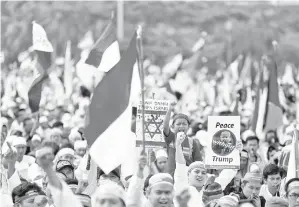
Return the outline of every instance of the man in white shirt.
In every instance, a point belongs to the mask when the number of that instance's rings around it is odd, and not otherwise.
[[[260,196],[264,197],[266,201],[273,197],[280,197],[280,192],[279,194],[280,186],[281,182],[283,173],[282,171],[277,165],[273,164],[268,164],[270,165],[266,165],[263,171],[263,175],[265,184],[262,185],[259,196]]]
[[[15,137],[12,141],[12,146],[16,148],[17,152],[17,154],[16,169],[21,177],[27,180],[28,180],[28,169],[34,162],[35,164],[35,158],[34,158],[31,156],[29,156],[25,155],[25,154],[27,147],[27,143],[25,138],[21,137]]]
[[[0,160],[0,186],[1,186],[0,190],[0,194],[1,206],[5,207],[9,207],[13,206],[13,202],[11,197],[11,193],[16,186],[17,186],[22,183],[21,182],[17,172],[15,169],[15,164],[17,157],[17,153],[15,148],[11,147],[10,143],[4,143],[2,149]]]

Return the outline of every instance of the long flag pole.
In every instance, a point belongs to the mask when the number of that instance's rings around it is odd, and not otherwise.
[[[298,124],[295,124],[295,132],[294,130],[295,136],[295,141],[294,146],[296,147],[292,150],[295,150],[294,155],[295,153],[295,167],[296,173],[295,171],[296,178],[299,178],[299,162],[297,158],[299,157],[299,137],[298,128]]]
[[[124,36],[124,1],[122,0],[118,0],[117,3],[117,37],[119,41],[122,41]]]
[[[142,107],[142,136],[143,140],[142,147],[142,152],[144,155],[145,151],[145,121],[144,110],[145,106],[144,93],[144,78],[143,61],[143,55],[142,38],[142,27],[139,25],[137,29],[137,43],[138,61],[138,66],[140,75],[141,83],[141,89]]]

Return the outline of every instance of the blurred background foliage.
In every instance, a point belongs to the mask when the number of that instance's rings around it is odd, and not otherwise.
[[[180,52],[187,56],[191,55],[191,48],[199,38],[204,36],[206,43],[200,54],[196,69],[206,65],[212,73],[222,67],[240,54],[250,53],[258,61],[263,54],[271,53],[272,49],[271,43],[275,39],[279,44],[277,60],[279,64],[290,62],[298,66],[299,62],[299,6],[289,5],[281,5],[277,6],[265,3],[231,4],[220,2],[152,2],[148,1],[134,2],[124,2],[125,39],[121,44],[121,49],[126,47],[134,29],[138,23],[142,23],[144,27],[144,54],[161,67],[175,55]],[[30,1],[14,2],[1,1],[1,49],[5,55],[5,64],[15,62],[19,53],[29,48],[32,43],[32,21],[34,20],[45,28],[49,39],[56,49],[56,56],[64,56],[67,39],[72,41],[72,56],[80,57],[80,51],[77,47],[78,42],[82,39],[85,33],[90,29],[93,33],[95,38],[99,37],[113,10],[116,10],[116,2],[34,2]],[[202,57],[207,57],[204,62]]]

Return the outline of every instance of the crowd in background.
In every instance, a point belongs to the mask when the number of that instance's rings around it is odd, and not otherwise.
[[[173,206],[188,207],[206,206],[219,207],[252,206],[258,207],[271,206],[299,206],[299,177],[286,181],[288,162],[296,120],[296,91],[298,87],[294,77],[286,72],[280,82],[280,96],[283,107],[283,125],[276,129],[258,133],[252,129],[256,88],[252,86],[255,82],[245,75],[233,78],[232,67],[240,63],[238,58],[226,69],[213,76],[208,74],[206,68],[199,68],[195,74],[188,70],[192,57],[186,58],[179,54],[167,65],[162,69],[146,59],[143,64],[146,71],[145,83],[147,99],[168,100],[173,102],[165,118],[163,134],[165,141],[165,148],[156,150],[150,155],[141,155],[136,163],[136,172],[130,175],[124,175],[120,167],[107,174],[97,167],[88,154],[89,147],[84,134],[84,120],[94,87],[106,73],[85,68],[85,76],[81,76],[83,68],[72,66],[73,77],[71,94],[65,95],[64,58],[56,59],[56,64],[43,88],[39,114],[31,114],[28,104],[27,95],[31,83],[37,75],[37,71],[34,67],[34,55],[29,54],[20,64],[1,76],[2,89],[1,100],[1,206],[53,206],[57,207],[78,206],[118,206],[167,207]],[[241,115],[241,136],[242,143],[238,149],[240,153],[240,169],[207,170],[204,163],[208,136],[207,129],[207,118],[210,114],[224,116]],[[132,117],[132,133],[135,133],[136,102]],[[184,132],[184,137],[178,137],[177,132]],[[151,157],[148,164],[147,156]],[[149,169],[144,173],[145,167]]]

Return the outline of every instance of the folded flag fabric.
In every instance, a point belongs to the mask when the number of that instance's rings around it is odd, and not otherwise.
[[[103,32],[92,48],[89,54],[87,59],[86,59],[85,63],[93,66],[97,68],[100,66],[105,51],[109,52],[109,50],[106,50],[111,46],[118,47],[117,39],[116,36],[115,19],[113,13],[112,14],[111,19],[105,28]],[[118,54],[113,54],[116,55]]]
[[[33,114],[39,110],[39,106],[41,98],[42,87],[44,82],[48,77],[48,73],[47,72],[50,67],[51,67],[52,61],[51,63],[53,49],[52,45],[49,41],[46,33],[42,26],[34,22],[33,23],[33,29],[32,33],[33,41],[33,48],[36,52],[38,59],[38,65],[37,67],[40,73],[39,77],[36,78],[33,82],[28,92],[29,106]]]
[[[89,145],[91,146],[90,151],[91,157],[100,168],[107,174],[117,167],[123,162],[125,161],[128,147],[126,147],[130,141],[126,140],[131,138],[131,123],[132,109],[130,105],[130,97],[133,68],[137,58],[136,39],[137,36],[135,32],[127,50],[123,55],[119,62],[109,71],[100,83],[96,87],[88,110],[89,112],[86,118],[87,127],[85,129],[85,135]]]
[[[89,31],[84,35],[83,39],[79,42],[77,47],[82,50],[88,49],[92,47],[94,44],[93,36],[92,31]]]
[[[295,128],[294,130],[292,142],[291,147],[290,154],[287,173],[286,182],[291,179],[294,178],[299,178],[299,163],[298,159],[299,155],[299,138],[298,133],[299,133],[297,129]]]
[[[268,88],[267,101],[264,126],[264,131],[266,132],[270,130],[275,130],[283,124],[283,113],[279,99],[279,95],[278,84],[277,79],[278,79],[276,62],[273,60],[271,60],[268,65],[269,75]]]

